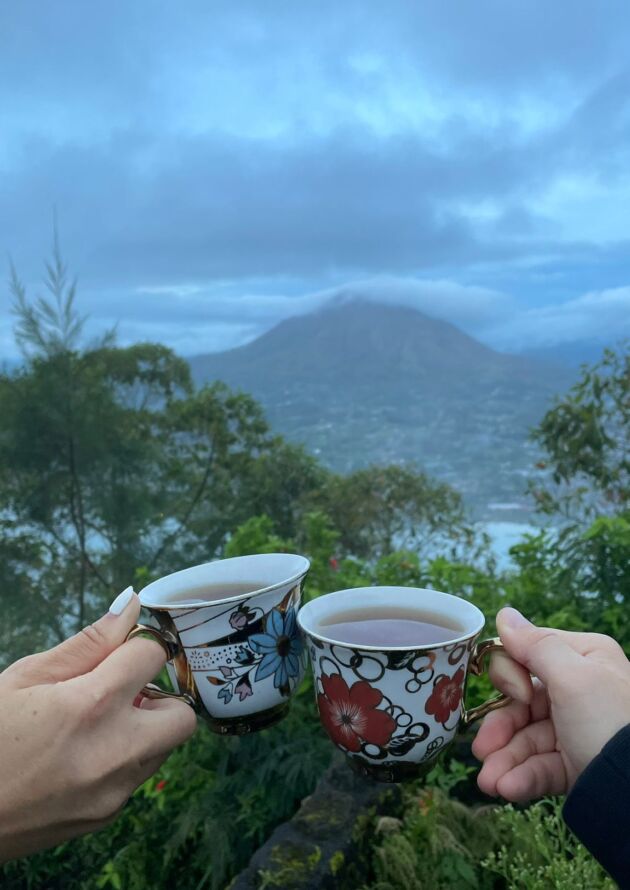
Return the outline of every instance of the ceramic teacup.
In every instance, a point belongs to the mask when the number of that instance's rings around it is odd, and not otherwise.
[[[222,734],[242,734],[261,729],[276,722],[287,713],[290,698],[303,677],[306,659],[296,619],[301,599],[302,584],[309,567],[308,559],[298,555],[281,553],[246,556],[203,564],[166,576],[150,584],[140,592],[140,600],[157,626],[137,625],[129,636],[150,635],[162,645],[168,656],[167,670],[178,693],[165,692],[150,683],[143,691],[149,698],[180,697],[196,709],[206,720],[213,731]],[[232,595],[235,588],[248,591]]]
[[[334,744],[346,754],[352,766],[359,772],[382,781],[394,782],[421,775],[430,768],[437,757],[454,738],[458,730],[492,710],[507,703],[510,699],[501,695],[471,710],[464,708],[464,697],[467,674],[482,672],[484,654],[503,647],[497,639],[476,643],[486,620],[480,610],[465,599],[433,590],[401,587],[373,587],[344,590],[322,596],[306,604],[299,613],[298,622],[305,635],[315,678],[317,704],[323,726]],[[461,632],[453,630],[453,638],[440,643],[415,646],[377,645],[350,645],[334,638],[334,627],[328,623],[337,615],[372,609],[388,609],[420,611],[444,618],[444,624],[461,628]]]

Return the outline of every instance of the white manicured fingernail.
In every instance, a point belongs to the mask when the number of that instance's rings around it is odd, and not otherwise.
[[[130,602],[134,594],[133,586],[129,586],[124,590],[114,599],[109,608],[109,613],[117,616],[121,614]]]

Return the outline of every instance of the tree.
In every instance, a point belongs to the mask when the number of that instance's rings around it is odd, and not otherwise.
[[[272,454],[284,448],[282,441],[271,436],[259,406],[250,397],[218,384],[194,391],[187,363],[164,346],[146,343],[117,349],[111,336],[91,347],[81,346],[81,321],[74,308],[75,285],[69,283],[55,240],[53,260],[48,267],[47,283],[52,296],[30,303],[14,269],[11,280],[17,316],[17,333],[25,364],[17,372],[0,374],[0,491],[5,532],[3,539],[15,591],[27,599],[47,631],[35,639],[43,645],[56,641],[94,617],[119,589],[134,581],[140,568],[142,579],[218,556],[232,529],[251,515],[250,499],[253,482],[263,475],[257,464],[278,465]],[[33,595],[40,585],[47,603]],[[13,594],[7,589],[0,596],[10,598]]]
[[[289,443],[277,436],[270,448],[253,464],[246,497],[251,514],[273,516],[276,533],[286,539],[299,538],[302,518],[332,478],[332,474],[318,463],[315,457],[308,454],[302,446]]]
[[[397,550],[413,550],[426,555],[435,549],[473,547],[476,540],[474,532],[467,522],[461,498],[450,486],[432,479],[410,467],[394,466],[381,467],[375,466],[344,476],[331,476],[316,499],[341,534],[340,543],[344,551],[359,557],[378,558]]]
[[[628,597],[630,589],[630,351],[623,345],[616,351],[606,350],[602,360],[593,367],[584,367],[580,379],[543,418],[532,435],[547,453],[538,465],[540,479],[530,485],[539,511],[554,518],[559,527],[526,538],[510,551],[519,569],[506,589],[506,599],[536,621],[556,626],[610,633],[630,652],[630,615],[628,611]]]
[[[17,318],[15,333],[16,341],[25,355],[50,356],[60,352],[71,350],[77,346],[83,333],[85,319],[78,314],[75,307],[77,279],[69,280],[67,267],[62,258],[55,217],[53,229],[53,243],[51,260],[45,264],[46,271],[44,285],[49,294],[49,298],[39,297],[33,302],[28,300],[25,287],[11,261],[9,287],[13,300],[13,310]]]
[[[605,350],[603,360],[593,367],[584,367],[581,378],[563,398],[547,413],[533,433],[533,438],[545,451],[547,457],[538,464],[542,479],[530,485],[539,510],[546,514],[560,514],[568,521],[586,523],[595,516],[620,514],[627,510],[630,502],[630,353],[629,344],[622,344],[617,351]]]

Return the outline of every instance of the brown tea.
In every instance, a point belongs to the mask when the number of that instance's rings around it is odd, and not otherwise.
[[[207,585],[174,594],[168,597],[169,605],[183,604],[198,605],[208,602],[212,602],[253,593],[268,586],[267,582],[227,582]]]
[[[464,633],[464,628],[453,619],[423,610],[400,607],[389,607],[381,606],[341,611],[321,621],[320,626],[322,634],[330,639],[356,646],[377,646],[385,648],[404,646],[412,647],[443,643],[455,639]]]

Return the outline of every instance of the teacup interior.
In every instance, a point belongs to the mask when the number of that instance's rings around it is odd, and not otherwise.
[[[278,554],[261,554],[231,558],[198,565],[166,576],[148,585],[140,592],[140,599],[143,605],[150,608],[175,609],[199,606],[204,604],[237,601],[273,588],[299,580],[308,571],[309,561],[303,556],[282,553]]]
[[[483,613],[465,599],[430,589],[395,587],[372,587],[338,591],[318,598],[304,606],[299,613],[298,620],[303,630],[321,641],[363,650],[398,650],[419,649],[448,644],[468,639],[480,632],[484,624]],[[361,623],[372,616],[380,618],[379,640],[371,639],[368,630],[371,622]],[[414,632],[412,628],[403,628],[404,618],[418,621],[415,642],[411,642],[412,637],[403,640],[404,633]],[[351,629],[356,632],[351,636],[347,635]],[[365,636],[361,638],[361,625]]]

